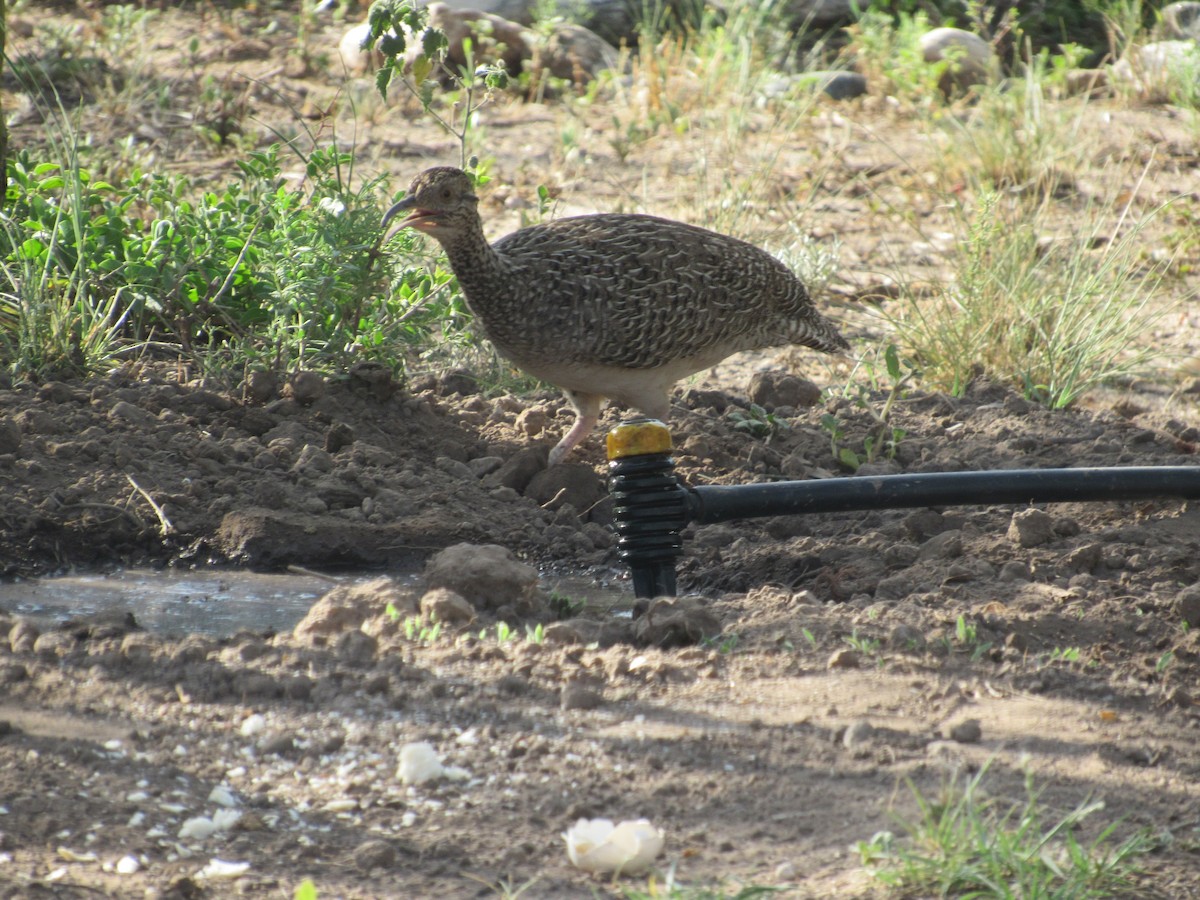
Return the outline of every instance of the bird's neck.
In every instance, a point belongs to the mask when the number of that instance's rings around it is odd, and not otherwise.
[[[470,300],[472,294],[477,296],[495,288],[498,279],[505,274],[507,267],[503,259],[488,243],[481,227],[449,236],[441,241],[451,268],[458,279],[461,287]]]

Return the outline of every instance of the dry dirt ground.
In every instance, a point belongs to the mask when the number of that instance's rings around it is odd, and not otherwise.
[[[249,631],[219,639],[147,633],[128,620],[37,624],[0,610],[0,617],[0,897],[287,897],[307,877],[325,898],[496,896],[504,883],[532,897],[620,896],[620,888],[569,866],[560,833],[579,817],[649,818],[667,833],[659,868],[686,883],[773,884],[795,897],[870,897],[877,891],[851,848],[916,809],[905,779],[933,798],[952,775],[989,765],[988,794],[1019,802],[1029,772],[1050,815],[1063,815],[1090,797],[1106,805],[1080,828],[1084,840],[1117,821],[1119,839],[1144,828],[1159,838],[1129,896],[1200,897],[1199,633],[1200,521],[1192,503],[1165,500],[1052,505],[1013,531],[1014,508],[978,506],[788,517],[688,529],[679,582],[722,630],[716,641],[666,649],[637,643],[620,619],[597,612],[541,644],[476,635],[505,615],[516,629],[557,618],[546,598],[499,612],[480,603],[478,622],[424,642],[381,614],[386,597],[408,602],[407,588],[383,588],[365,628],[313,638]],[[609,534],[601,441],[594,436],[573,464],[540,474],[545,449],[570,421],[555,395],[482,397],[454,376],[418,373],[403,386],[368,368],[247,401],[236,386],[198,380],[186,365],[147,365],[76,383],[5,384],[0,394],[0,564],[6,577],[130,565],[287,567],[389,575],[416,570],[431,553],[457,542],[498,543],[542,570],[590,571],[628,594]],[[914,391],[896,406],[894,423],[907,434],[879,471],[924,472],[995,468],[1194,464],[1200,413],[1186,377],[1127,384],[1075,411],[1049,412],[982,378],[961,399]],[[577,132],[587,155],[560,152],[561,112],[504,100],[483,117],[497,177],[487,206],[500,232],[535,184],[549,181],[573,207],[677,210],[693,137],[649,142],[622,161],[603,140],[609,110]],[[725,365],[676,395],[678,472],[691,484],[841,476],[819,419],[832,411],[858,447],[873,419],[852,401],[777,413],[784,425],[767,438],[745,429],[750,373],[796,363],[787,353]],[[899,158],[915,159],[928,139],[912,121],[868,105],[820,108],[802,142],[781,149],[777,180],[765,188],[763,219],[800,189],[814,154],[840,158],[829,179],[879,179],[870,196],[891,195],[937,233],[940,213]],[[192,33],[264,121],[289,113],[237,72],[321,108],[341,85],[333,74],[288,68],[295,31],[257,27],[245,38],[208,6],[198,13],[165,12],[151,41],[162,79],[187,80],[166,51]],[[877,337],[861,296],[884,286],[867,263],[884,247],[914,270],[937,271],[936,254],[898,217],[849,189],[822,199],[816,231],[843,235],[846,276],[828,309],[860,344]],[[1197,190],[1195,139],[1167,111],[1096,107],[1097,170],[1116,159],[1150,164],[1145,203]],[[454,161],[456,148],[421,120],[383,111],[361,129],[361,162],[404,178],[428,163]],[[163,163],[222,179],[234,152],[203,144],[180,120],[142,131]],[[426,740],[469,778],[407,788],[396,776],[399,747]],[[1181,305],[1162,333],[1184,352],[1195,346],[1191,309]],[[204,837],[187,820],[236,813],[237,821]],[[249,864],[236,880],[202,875],[214,859]],[[65,9],[58,20],[87,31],[95,12]],[[799,360],[823,384],[847,373]],[[1196,284],[1184,275],[1172,288],[1186,302]]]

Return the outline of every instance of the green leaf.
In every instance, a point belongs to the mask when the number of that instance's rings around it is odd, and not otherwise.
[[[294,900],[318,900],[317,888],[311,879],[305,879],[296,889],[294,893]]]
[[[19,257],[23,259],[35,259],[43,255],[45,248],[45,244],[41,241],[35,238],[30,238],[22,242],[19,253]]]
[[[387,90],[393,75],[393,69],[389,66],[385,66],[378,70],[376,76],[376,88],[380,95],[385,99],[387,98]]]
[[[897,348],[895,344],[888,344],[884,354],[886,366],[889,376],[894,382],[900,380],[902,376],[902,372]]]
[[[449,45],[447,37],[441,30],[434,28],[426,28],[421,37],[422,43],[422,51],[424,55],[430,58],[435,58],[447,49]]]
[[[412,61],[411,76],[415,84],[421,84],[425,82],[433,67],[432,61],[426,56],[422,55]]]
[[[388,32],[380,38],[378,46],[379,51],[390,60],[403,55],[406,49],[406,41],[402,34],[394,32]]]
[[[852,470],[857,470],[861,464],[859,457],[855,452],[848,448],[843,447],[839,451],[838,458],[841,463]]]

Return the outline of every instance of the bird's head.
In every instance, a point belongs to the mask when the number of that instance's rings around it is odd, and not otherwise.
[[[436,167],[424,171],[413,180],[404,198],[391,207],[384,216],[381,224],[385,229],[390,221],[401,213],[408,213],[386,237],[403,228],[410,227],[440,239],[464,231],[478,221],[477,198],[474,193],[474,186],[469,176],[461,170],[453,167]]]

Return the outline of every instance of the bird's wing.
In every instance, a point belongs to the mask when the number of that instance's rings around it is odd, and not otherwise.
[[[807,341],[790,324],[819,319],[803,286],[781,262],[753,245],[699,228],[649,216],[631,215],[597,215],[564,219],[524,229],[495,242],[494,247],[508,260],[519,283],[536,283],[537,313],[566,353],[627,367],[655,367],[670,359],[691,358],[719,348],[729,351]]]

